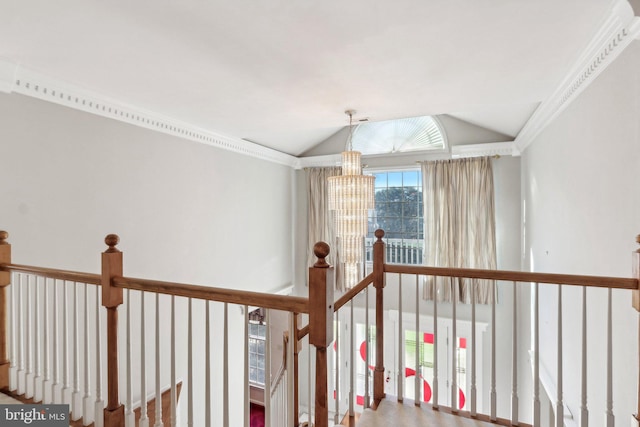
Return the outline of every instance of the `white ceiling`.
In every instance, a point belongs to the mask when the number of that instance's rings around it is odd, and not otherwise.
[[[603,22],[613,4],[611,0],[493,0],[489,1],[383,0],[318,1],[192,0],[172,1],[0,0],[0,57],[59,81],[71,83],[119,102],[235,138],[242,138],[296,156],[331,135],[346,123],[345,108],[357,109],[359,116],[379,120],[445,113],[515,137],[539,103],[551,95]]]

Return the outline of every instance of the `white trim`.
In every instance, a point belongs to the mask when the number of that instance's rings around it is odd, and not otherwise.
[[[133,105],[129,105],[102,95],[65,82],[60,81],[5,61],[0,61],[0,92],[13,92],[104,117],[113,119],[140,127],[185,139],[205,144],[229,151],[292,167],[293,168],[298,158],[245,140],[223,135],[200,128],[191,124],[167,117],[152,111],[148,111]]]
[[[523,152],[526,148],[580,93],[594,81],[596,77],[614,61],[634,39],[640,37],[640,26],[638,17],[634,17],[633,10],[626,0],[614,0],[610,10],[599,30],[592,39],[562,82],[549,98],[540,105],[518,135],[515,141],[518,151]]]
[[[520,156],[520,152],[513,141],[511,142],[502,142],[464,145],[453,146],[451,150],[451,158],[462,158],[488,156]]]

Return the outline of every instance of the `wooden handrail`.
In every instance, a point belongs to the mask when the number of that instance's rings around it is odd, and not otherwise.
[[[303,327],[297,331],[297,340],[300,341],[306,336],[309,334],[309,326],[307,323],[307,325]]]
[[[373,283],[374,274],[372,273],[365,277],[362,281],[352,288],[350,289],[337,300],[334,303],[334,312],[338,311],[342,307],[353,298],[368,286]]]
[[[48,278],[70,281],[101,286],[101,277],[99,274],[95,274],[64,270],[49,268],[15,264],[0,264],[0,271],[26,273]]]
[[[413,274],[431,276],[472,278],[530,283],[544,283],[620,289],[639,290],[639,280],[634,278],[626,278],[597,276],[526,272],[499,270],[491,270],[460,268],[447,268],[437,267],[415,266],[392,264],[384,264],[384,271],[391,273]]]
[[[301,313],[309,313],[309,299],[303,297],[287,296],[256,292],[195,285],[136,278],[116,277],[113,281],[113,285],[118,288],[146,291],[169,295],[195,298],[205,300],[255,306],[266,308]]]

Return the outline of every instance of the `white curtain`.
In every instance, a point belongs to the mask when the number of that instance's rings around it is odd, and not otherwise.
[[[428,266],[442,267],[496,269],[495,216],[493,176],[491,158],[476,158],[422,162],[425,231],[425,249],[424,264]],[[453,287],[457,286],[459,290],[459,302],[471,302],[471,285],[476,283],[475,294],[476,303],[486,304],[491,303],[494,297],[492,281],[481,280],[427,277],[424,288],[424,297],[432,300],[436,294],[440,301],[451,301]]]
[[[330,253],[327,259],[328,263],[335,267],[336,287],[339,290],[343,290],[342,270],[340,264],[340,256],[334,230],[332,215],[328,208],[328,189],[327,178],[331,176],[341,175],[341,167],[327,167],[325,168],[309,168],[305,169],[307,178],[308,200],[308,237],[307,264],[310,268],[315,262],[316,258],[313,252],[313,246],[320,241],[324,241],[330,245]]]

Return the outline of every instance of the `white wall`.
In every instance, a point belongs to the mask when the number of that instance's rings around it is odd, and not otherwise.
[[[124,253],[124,273],[128,276],[263,291],[270,291],[292,284],[292,225],[294,173],[290,168],[132,126],[18,95],[0,94],[0,229],[9,231],[13,252],[13,262],[98,273],[100,269],[100,252],[106,249],[102,239],[109,233],[117,233],[121,238],[120,248]],[[242,354],[243,319],[238,308],[231,305],[229,312],[231,329],[230,342],[235,355]],[[200,369],[203,364],[203,304],[197,301],[193,303],[197,316],[196,354]],[[242,391],[242,357],[233,357],[230,380],[233,390]],[[221,325],[221,305],[213,304],[212,326]],[[162,298],[162,325],[168,327],[168,298]],[[184,317],[180,317],[179,347],[185,349]],[[168,354],[163,353],[163,385],[168,384]],[[231,410],[231,424],[240,425],[241,409]],[[220,384],[215,384],[216,404],[220,402]],[[184,377],[186,363],[181,359],[179,375]],[[150,391],[153,386],[153,372],[148,372]],[[168,343],[168,332],[160,338],[164,345]],[[222,333],[214,328],[218,345]],[[215,349],[214,360],[221,360],[220,352]],[[181,301],[177,305],[184,311],[187,302]],[[150,304],[147,319],[154,319]],[[155,342],[149,337],[147,347],[152,348]],[[138,371],[140,362],[134,362],[134,371]],[[231,403],[239,406],[241,399],[234,399]],[[138,315],[140,305],[134,305],[134,312]],[[200,386],[201,374],[195,383]]]
[[[635,237],[640,231],[640,195],[637,182],[637,172],[640,164],[640,43],[636,41],[563,112],[543,132],[526,151],[523,158],[522,179],[525,212],[523,266],[535,271],[631,277],[630,253],[637,248]],[[631,291],[614,292],[613,311],[615,353],[613,361],[614,411],[621,422],[626,423],[635,406],[638,373],[637,330],[638,315],[631,308]],[[590,425],[603,425],[604,403],[605,358],[604,354],[606,295],[604,290],[594,290],[588,294],[589,334],[588,343]],[[576,419],[579,407],[580,341],[579,337],[580,289],[565,289],[563,299],[565,336],[564,391],[565,401]],[[548,286],[541,286],[540,295],[541,317],[541,362],[556,379],[556,290]]]

